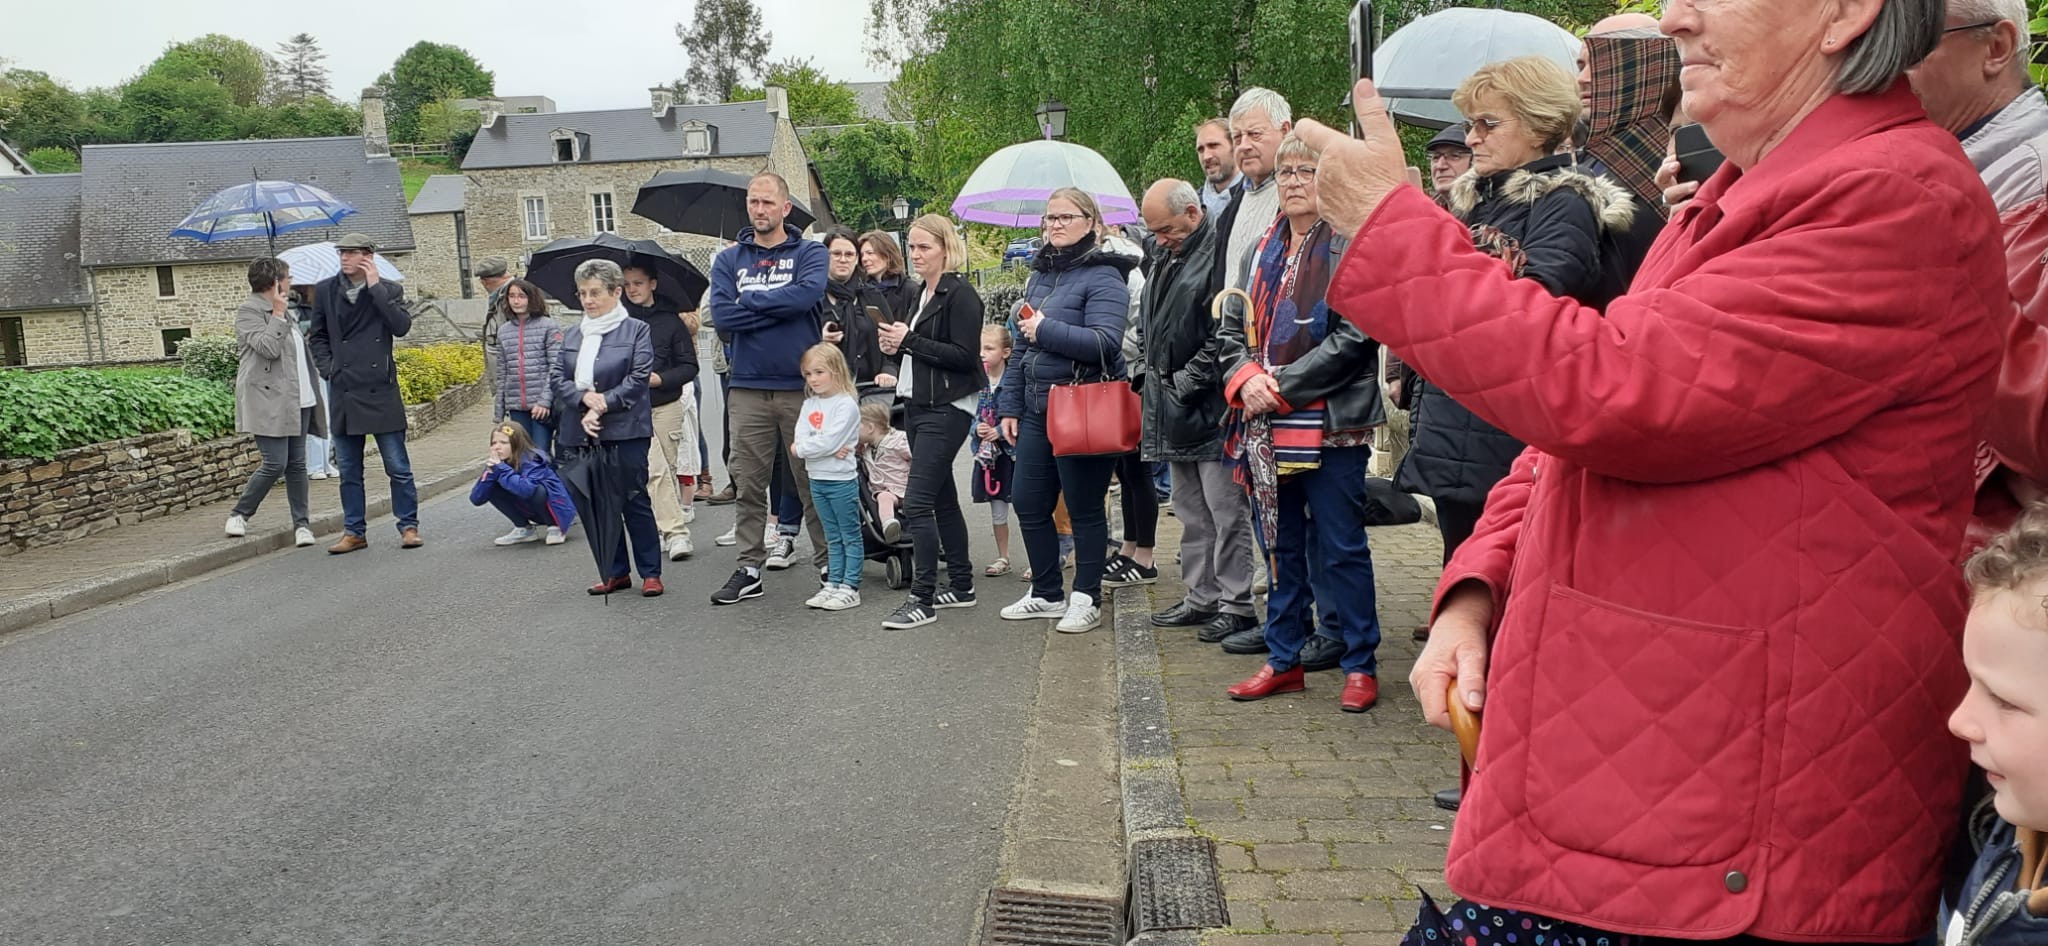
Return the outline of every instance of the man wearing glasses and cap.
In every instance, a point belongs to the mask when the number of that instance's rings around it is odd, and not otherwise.
[[[331,384],[330,427],[334,454],[341,472],[340,495],[343,508],[345,534],[328,552],[339,555],[367,548],[365,498],[363,489],[365,437],[375,437],[388,480],[402,548],[418,548],[423,544],[418,529],[418,501],[405,444],[406,417],[392,355],[393,339],[407,335],[412,319],[398,284],[380,279],[375,264],[375,243],[362,233],[348,233],[336,242],[342,271],[315,286],[312,325],[308,343],[321,376]]]
[[[1471,168],[1473,156],[1466,139],[1466,126],[1461,123],[1445,128],[1428,142],[1425,149],[1427,156],[1432,191],[1441,203],[1447,196],[1452,182]]]

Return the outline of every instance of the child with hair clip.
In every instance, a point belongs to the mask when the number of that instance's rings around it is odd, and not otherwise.
[[[893,544],[901,538],[902,528],[895,511],[907,489],[911,457],[907,434],[892,427],[889,407],[877,401],[861,405],[860,456],[865,465],[870,486],[876,499],[880,529],[886,542]]]
[[[984,574],[993,577],[1010,572],[1009,547],[1009,503],[1014,462],[1013,447],[1002,439],[997,416],[997,393],[1003,371],[1013,347],[1009,331],[1004,325],[988,325],[983,329],[980,352],[987,379],[977,402],[975,434],[977,445],[970,492],[973,503],[988,505],[998,557],[984,569]]]
[[[810,490],[827,543],[828,565],[823,587],[805,603],[808,607],[837,612],[858,606],[864,546],[860,526],[858,466],[861,414],[857,389],[844,356],[834,344],[821,342],[804,351],[799,363],[808,396],[800,409],[790,449],[791,456],[804,462]]]
[[[550,465],[550,458],[535,446],[522,424],[509,420],[500,422],[492,429],[484,468],[469,497],[474,506],[491,505],[513,522],[511,531],[493,541],[499,547],[529,543],[543,538],[538,530],[545,526],[545,544],[561,545],[575,516],[574,506],[563,482]]]

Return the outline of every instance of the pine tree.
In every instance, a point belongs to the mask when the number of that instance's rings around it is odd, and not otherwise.
[[[761,13],[752,0],[698,0],[694,10],[695,22],[676,24],[676,34],[689,60],[685,76],[675,84],[692,101],[711,103],[727,102],[743,81],[761,76],[772,37],[763,29]]]
[[[279,45],[278,58],[281,64],[279,72],[279,98],[285,102],[301,102],[314,98],[326,98],[330,96],[328,73],[322,62],[326,56],[310,33],[300,33]]]

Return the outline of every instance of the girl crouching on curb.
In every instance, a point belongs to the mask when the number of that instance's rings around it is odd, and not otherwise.
[[[469,501],[478,506],[489,504],[512,520],[513,530],[493,541],[496,546],[508,546],[527,543],[541,539],[539,529],[544,527],[547,545],[561,545],[576,513],[565,486],[551,467],[549,457],[535,447],[523,426],[509,421],[498,424],[491,433],[489,454],[484,471],[472,489]]]

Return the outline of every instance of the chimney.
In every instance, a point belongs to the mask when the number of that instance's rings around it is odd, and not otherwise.
[[[649,88],[651,107],[653,116],[658,119],[666,117],[675,104],[675,93],[673,88],[668,86],[656,86]]]
[[[788,98],[786,89],[781,86],[770,84],[765,86],[765,108],[768,115],[773,118],[784,119],[789,119]]]
[[[481,97],[476,100],[480,118],[480,130],[488,130],[494,127],[504,109],[503,101],[494,97]]]
[[[391,152],[385,113],[385,89],[371,85],[363,90],[360,101],[361,115],[361,135],[364,142],[365,152],[368,157],[389,157]]]

